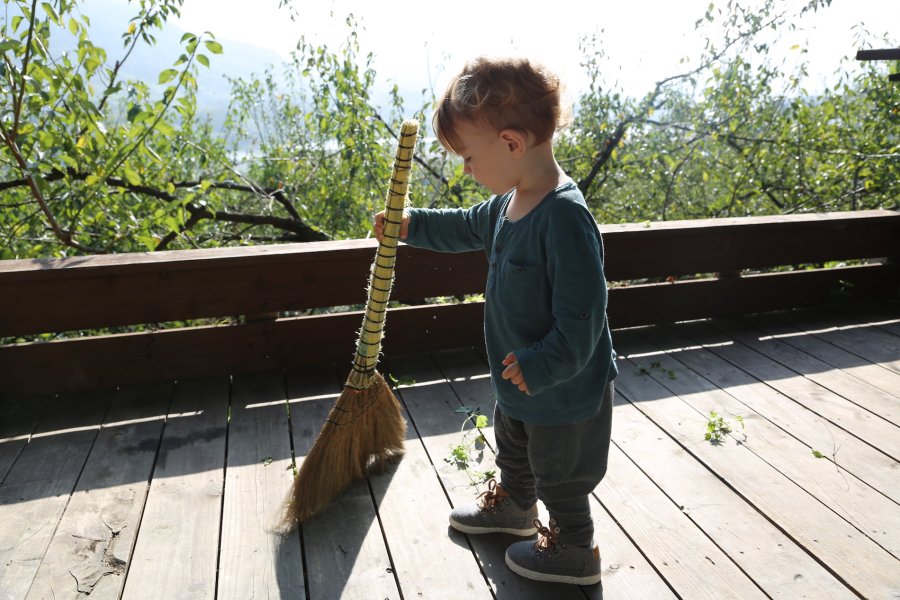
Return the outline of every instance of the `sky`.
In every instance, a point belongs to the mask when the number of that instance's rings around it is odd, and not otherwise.
[[[374,67],[380,80],[398,84],[402,90],[443,89],[445,82],[467,59],[482,54],[522,54],[540,61],[557,70],[576,93],[587,85],[578,44],[583,37],[595,34],[603,36],[605,74],[628,94],[640,96],[649,91],[656,80],[685,70],[680,58],[700,55],[703,38],[694,31],[694,23],[702,17],[711,0],[455,0],[451,3],[366,0],[293,0],[299,14],[295,21],[272,0],[185,0],[177,25],[195,33],[211,31],[223,44],[233,40],[272,50],[286,59],[301,35],[335,49],[347,38],[346,16],[352,13],[359,23],[360,54],[374,53]],[[876,41],[886,33],[894,47],[900,44],[900,0],[833,0],[832,5],[797,22],[798,31],[781,30],[770,54],[792,65],[801,58],[808,61],[812,82],[828,80],[848,56],[846,67],[853,70],[858,42],[852,27],[859,23],[876,35],[875,47],[890,47]],[[787,9],[801,5],[801,0],[783,0]]]

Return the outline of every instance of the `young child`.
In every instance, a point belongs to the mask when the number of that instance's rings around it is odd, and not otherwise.
[[[603,269],[604,254],[601,236],[578,188],[555,161],[551,136],[565,121],[559,77],[526,59],[491,59],[482,57],[470,62],[451,82],[436,108],[434,127],[441,144],[464,159],[464,170],[492,192],[491,198],[468,209],[407,209],[400,233],[408,244],[443,251],[486,250],[489,266],[485,296],[485,341],[495,396],[494,427],[500,483],[492,482],[474,505],[452,510],[449,525],[468,534],[502,532],[528,537],[540,532],[539,540],[513,543],[506,552],[506,562],[514,572],[532,579],[588,585],[600,582],[599,548],[594,544],[590,494],[605,474],[610,439],[615,358],[606,316],[607,292]],[[544,503],[551,517],[547,528],[538,522],[537,499]],[[374,234],[381,240],[385,215],[375,216]]]

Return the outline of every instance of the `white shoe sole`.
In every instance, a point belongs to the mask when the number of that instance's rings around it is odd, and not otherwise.
[[[550,574],[529,570],[515,563],[506,554],[505,559],[506,564],[514,573],[528,579],[540,581],[570,584],[588,586],[598,584],[601,580],[601,572],[594,575],[580,577]]]
[[[533,527],[527,528],[503,528],[479,527],[467,525],[457,522],[451,517],[449,521],[452,528],[463,533],[472,534],[499,533],[504,533],[524,537],[529,537],[537,534],[537,528]]]

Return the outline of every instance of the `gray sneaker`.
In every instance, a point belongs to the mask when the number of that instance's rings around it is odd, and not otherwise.
[[[558,530],[555,521],[551,519],[549,528],[543,527],[538,520],[534,523],[540,535],[537,542],[526,541],[513,543],[507,550],[505,558],[507,566],[518,575],[534,580],[582,585],[594,585],[601,581],[601,564],[598,547],[587,548],[564,544],[557,539]]]
[[[534,524],[538,513],[536,504],[528,509],[521,509],[504,489],[492,479],[488,483],[488,490],[479,495],[474,504],[456,508],[451,511],[449,519],[451,527],[464,533],[474,534],[489,533],[507,533],[520,536],[532,536],[538,531]]]

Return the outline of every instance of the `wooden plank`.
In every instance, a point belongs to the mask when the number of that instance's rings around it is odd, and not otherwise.
[[[113,393],[108,391],[58,398],[48,409],[46,417],[15,463],[0,487],[0,567],[0,588],[10,599],[24,598],[38,570],[96,438]]]
[[[900,428],[888,421],[860,407],[786,366],[796,359],[796,351],[777,340],[760,340],[735,321],[715,321],[713,325],[727,336],[740,341],[740,344],[718,346],[712,350],[733,364],[737,364],[756,378],[766,382],[771,387],[820,415],[894,459],[900,458]]]
[[[66,597],[73,598],[90,596],[91,600],[119,599],[124,585],[124,577],[138,531],[149,479],[154,464],[172,389],[172,384],[142,388],[120,390],[112,404],[69,503],[26,598],[37,600]]]
[[[137,541],[127,575],[123,597],[131,599],[148,598],[213,598],[215,589],[221,510],[229,386],[227,378],[182,381],[176,385],[149,491]]]
[[[470,465],[471,475],[448,460],[451,447],[462,442],[462,426],[467,415],[458,411],[462,405],[454,390],[469,387],[467,395],[477,395],[474,386],[486,392],[490,386],[486,379],[470,380],[474,385],[467,386],[458,380],[452,388],[429,355],[397,357],[389,362],[391,372],[413,380],[415,384],[401,386],[400,392],[410,416],[410,427],[414,427],[439,479],[442,489],[439,493],[442,501],[445,494],[449,497],[450,505],[445,502],[435,507],[442,526],[439,536],[452,541],[461,548],[471,547],[476,559],[495,594],[500,590],[513,598],[538,600],[546,598],[581,599],[585,596],[578,587],[531,581],[515,575],[505,564],[505,551],[510,544],[523,538],[510,535],[465,535],[449,527],[447,523],[451,506],[471,503],[479,493],[486,489],[483,484],[475,485],[472,478],[478,480],[474,472],[495,469],[493,454],[489,448],[484,449],[480,463]],[[481,413],[492,418],[491,396],[489,392],[480,399]],[[547,510],[542,510],[542,521],[548,523]],[[485,364],[476,358],[484,371]],[[470,556],[465,559],[474,562]]]
[[[653,341],[683,365],[734,397],[739,402],[806,446],[809,453],[822,452],[826,461],[832,461],[835,469],[848,475],[842,487],[856,486],[863,482],[900,504],[900,463],[811,411],[806,407],[787,398],[770,386],[747,373],[742,367],[753,360],[752,355],[742,358],[735,357],[736,362],[729,362],[716,353],[716,349],[725,342],[721,333],[695,324],[684,324],[677,327],[653,330]]]
[[[219,327],[204,327],[0,347],[0,379],[7,383],[0,395],[94,389],[103,385],[128,385],[165,379],[194,378],[232,372],[287,368],[310,362],[348,360],[363,316],[359,312],[311,317],[303,317]],[[856,281],[855,291],[863,296],[870,285],[880,290],[889,275],[882,271],[894,268],[875,265],[838,269],[619,288],[610,289],[609,320],[616,327],[734,314],[796,306],[819,301],[843,280]],[[483,345],[483,303],[398,308],[390,312],[384,351],[393,355]],[[296,339],[308,340],[308,344],[296,345]]]
[[[616,521],[629,535],[680,598],[705,599],[744,599],[767,598],[756,586],[688,516],[656,487],[653,482],[628,459],[616,445],[610,448],[609,469],[597,492],[599,499]]]
[[[618,449],[657,485],[671,502],[714,541],[740,569],[748,575],[770,598],[792,600],[797,598],[848,599],[856,596],[799,547],[692,456],[691,452],[670,438],[667,433],[648,420],[635,406],[616,395],[613,440]]]
[[[900,397],[900,376],[870,363],[816,337],[813,333],[799,329],[783,320],[781,315],[758,315],[741,320],[761,332],[759,337],[768,336],[799,351],[779,354],[779,358],[787,366],[828,389],[896,425],[900,425],[900,407],[897,402]]]
[[[895,302],[885,301],[883,302],[877,302],[868,307],[864,314],[869,323],[895,336],[900,337],[900,302]]]
[[[743,446],[801,487],[876,543],[896,556],[900,556],[900,511],[897,504],[855,477],[849,477],[831,464],[814,456],[810,447],[770,421],[767,414],[750,412],[746,417],[746,439],[742,440]],[[646,360],[636,361],[664,386],[687,401],[704,415],[714,411],[720,414],[740,415],[749,407],[737,397],[737,390],[721,389],[685,366],[678,358],[693,351],[687,350],[659,356],[654,361]],[[753,357],[749,356],[736,363],[751,371]],[[659,363],[659,368],[651,368],[654,362]]]
[[[605,273],[611,281],[699,273],[722,272],[787,265],[890,256],[896,257],[900,251],[897,241],[900,237],[900,214],[893,211],[870,211],[691,220],[601,226],[608,257]]]
[[[803,341],[803,350],[825,362],[849,372],[895,397],[900,397],[900,375],[871,362],[833,343],[818,336],[819,331],[832,329],[833,325],[820,320],[811,318],[808,311],[800,311],[796,312],[777,314],[788,326],[807,334],[796,339],[784,341],[793,345]]]
[[[402,598],[393,573],[393,564],[381,531],[379,520],[367,481],[360,481],[336,500],[323,512],[302,526],[302,537],[310,600],[340,599],[344,600],[397,599]],[[333,367],[307,367],[287,371],[288,394],[295,455],[298,467],[313,444],[341,390],[341,385]]]
[[[142,253],[60,259],[3,261],[0,265],[0,285],[11,291],[0,298],[0,332],[8,336],[200,318],[243,315],[362,303],[360,289],[364,289],[376,244],[375,240],[350,240],[333,242]],[[610,280],[632,280],[647,277],[733,271],[773,266],[861,258],[896,257],[900,215],[890,211],[863,211],[843,213],[703,220],[601,227],[609,257],[607,275]],[[484,252],[436,253],[403,245],[399,251],[394,301],[411,301],[434,296],[482,292],[486,270]],[[69,300],[68,311],[54,311],[52,301],[64,294]]]
[[[900,339],[893,335],[867,324],[852,323],[845,325],[835,325],[832,323],[817,329],[816,335],[822,339],[894,373],[900,375]]]
[[[295,367],[332,361],[350,363],[363,316],[362,311],[314,317],[285,318],[276,321],[249,323],[237,326],[201,327],[141,334],[129,334],[0,347],[0,381],[4,382],[0,400],[24,390],[56,392],[99,388],[105,385],[124,385]],[[382,347],[386,353],[399,354],[483,344],[483,303],[466,303],[392,309],[388,316],[386,338]]]
[[[856,60],[900,60],[900,48],[889,48],[885,49],[863,49],[857,50]]]
[[[282,517],[283,504],[291,488],[293,476],[284,374],[279,371],[236,375],[233,380],[221,535],[217,599],[304,598],[305,592],[299,535],[281,535],[277,528]]]
[[[405,598],[430,597],[438,589],[441,598],[493,598],[490,587],[464,538],[449,532],[447,517],[450,504],[437,477],[427,451],[418,437],[410,416],[406,414],[410,424],[408,429],[405,455],[399,463],[389,467],[384,474],[370,479],[370,485],[377,503],[379,516],[388,542],[396,576]],[[397,391],[402,400],[411,390],[428,384],[421,381],[411,386],[404,386]],[[397,372],[402,370],[388,364],[387,372]]]
[[[593,507],[595,538],[600,547],[603,568],[601,586],[586,587],[581,590],[590,598],[603,593],[612,598],[675,598],[674,594],[646,559],[597,501]],[[434,358],[461,406],[479,407],[481,413],[492,417],[493,395],[489,379],[489,371],[482,358],[470,350],[437,353]],[[514,598],[523,598],[535,595],[540,598],[556,597],[566,591],[567,586],[546,586],[515,577],[511,581],[517,585],[511,588],[503,557],[506,547],[512,538],[508,536],[468,536],[488,578],[492,583],[501,580],[507,581],[507,585],[493,587],[499,597],[506,591]],[[445,461],[439,466],[440,450],[446,455],[450,445],[458,444],[460,433],[456,431],[423,438],[453,505],[473,501],[473,490],[464,471]],[[482,471],[493,466],[493,426],[484,431],[490,443],[482,461],[474,469]],[[421,402],[426,408],[434,403],[431,392],[423,395]],[[422,432],[421,419],[407,400],[418,430]],[[539,502],[541,518],[547,523],[546,508]],[[435,428],[436,433],[447,429],[446,425]],[[461,417],[454,410],[453,415],[457,420]]]
[[[818,500],[809,492],[754,453],[748,445],[754,441],[765,442],[758,418],[751,414],[746,419],[748,440],[729,436],[721,443],[713,445],[703,439],[710,410],[718,408],[720,413],[728,416],[726,398],[703,389],[687,394],[675,394],[659,381],[685,383],[687,372],[676,370],[674,381],[662,370],[654,376],[641,373],[640,368],[653,372],[652,362],[666,360],[658,350],[620,331],[616,347],[635,361],[622,362],[617,382],[618,390],[659,427],[667,431],[682,446],[689,449],[708,469],[716,474],[805,550],[810,553],[842,582],[863,598],[888,597],[897,590],[895,572],[897,559]],[[802,460],[807,452],[793,452],[790,457]],[[783,437],[775,435],[772,440],[782,442]],[[821,468],[821,464],[812,463],[811,469]]]
[[[0,284],[10,292],[0,297],[0,334],[9,336],[193,319],[267,313],[314,308],[362,304],[377,243],[374,239],[233,249],[189,250],[147,254],[122,254],[112,257],[79,257],[68,259],[5,261],[0,264]],[[486,273],[486,260],[484,252],[444,254],[402,245],[398,252],[393,301],[407,301],[445,295],[459,295],[483,291]],[[68,301],[66,311],[53,310],[52,299],[64,294]]]
[[[0,402],[0,485],[9,471],[35,431],[46,408],[50,401],[50,396],[38,396],[36,397],[14,397],[4,402]]]
[[[619,328],[658,323],[721,316],[729,316],[829,303],[837,296],[852,294],[852,299],[861,301],[891,295],[899,274],[896,266],[873,264],[853,267],[772,273],[729,278],[691,280],[610,288],[609,294],[609,320],[612,327]]]

